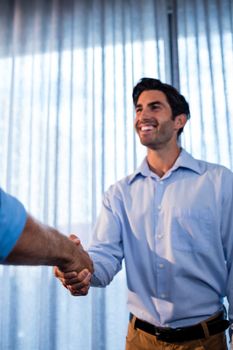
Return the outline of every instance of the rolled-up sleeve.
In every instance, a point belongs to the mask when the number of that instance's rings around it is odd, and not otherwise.
[[[13,248],[21,234],[24,228],[26,221],[27,217],[27,213],[24,207],[17,199],[6,193],[0,188],[0,261],[4,261],[4,260],[9,254]]]
[[[121,226],[118,218],[116,214],[111,206],[110,201],[108,197],[110,193],[106,193],[103,199],[103,203],[101,212],[94,230],[94,233],[91,245],[88,250],[88,252],[93,260],[95,273],[93,274],[91,282],[92,286],[104,287],[110,283],[115,275],[119,272],[122,266],[123,252],[121,232]]]

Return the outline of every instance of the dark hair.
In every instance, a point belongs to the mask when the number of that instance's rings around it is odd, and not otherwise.
[[[173,119],[177,116],[181,114],[185,114],[187,119],[191,118],[190,117],[189,103],[185,100],[184,96],[179,93],[177,89],[170,85],[165,83],[162,83],[160,80],[152,78],[142,78],[135,86],[133,89],[133,95],[132,93],[134,105],[136,106],[139,97],[142,92],[146,90],[157,90],[161,91],[165,94],[172,111],[173,117]],[[178,136],[182,133],[183,129],[182,127],[178,132]]]

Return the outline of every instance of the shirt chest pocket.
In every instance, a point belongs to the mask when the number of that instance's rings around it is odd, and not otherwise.
[[[210,214],[210,210],[207,209],[203,210],[175,210],[172,217],[171,224],[171,243],[173,248],[178,250],[185,251],[190,251],[194,252],[203,251],[210,249],[214,242],[213,243],[214,232],[216,232],[215,224],[214,220]]]

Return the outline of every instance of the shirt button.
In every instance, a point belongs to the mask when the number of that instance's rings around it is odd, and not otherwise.
[[[160,263],[159,266],[159,268],[162,268],[160,269],[164,268],[164,264]]]
[[[162,234],[158,234],[157,238],[158,236],[158,239],[160,239],[164,236]]]
[[[164,299],[166,296],[163,292],[160,296],[162,296],[160,297]]]
[[[160,182],[159,180],[160,185],[163,185],[164,183],[165,182],[161,180]]]
[[[158,210],[162,210],[160,209],[162,208],[160,204],[157,208]]]

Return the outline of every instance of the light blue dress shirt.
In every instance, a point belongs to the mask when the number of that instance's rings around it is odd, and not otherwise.
[[[92,281],[92,286],[106,286],[121,268],[122,259],[125,258],[128,292],[128,310],[141,319],[158,326],[180,327],[196,323],[210,316],[222,308],[223,298],[227,296],[229,304],[229,319],[233,320],[233,270],[232,266],[233,256],[233,173],[224,167],[195,159],[183,149],[173,167],[161,178],[149,169],[146,159],[134,173],[113,185],[104,195],[102,209],[94,230],[93,240],[88,251],[93,259],[95,272]]]
[[[15,198],[6,193],[0,188],[0,261],[2,261],[8,256],[10,252],[13,248],[21,234],[24,228],[27,218],[27,214],[22,204]]]

